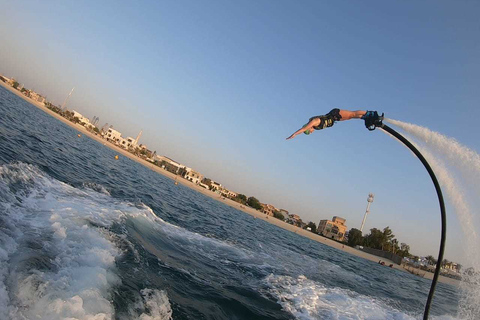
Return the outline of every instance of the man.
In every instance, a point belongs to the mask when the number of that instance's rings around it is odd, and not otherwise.
[[[319,130],[330,127],[337,121],[343,121],[353,119],[361,119],[365,120],[365,125],[369,130],[373,130],[375,128],[375,124],[383,120],[383,113],[380,117],[376,111],[365,111],[361,110],[353,111],[343,110],[335,108],[325,115],[315,116],[309,119],[309,122],[286,139],[291,139],[298,135],[302,133],[309,135],[316,130]]]

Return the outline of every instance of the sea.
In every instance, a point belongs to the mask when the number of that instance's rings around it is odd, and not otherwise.
[[[122,155],[115,161],[115,151],[83,135],[78,137],[78,131],[54,118],[0,86],[0,319],[157,319],[343,319],[421,319],[431,282],[426,279],[368,261],[277,227],[183,186]],[[459,319],[460,291],[459,287],[438,283],[429,319]]]

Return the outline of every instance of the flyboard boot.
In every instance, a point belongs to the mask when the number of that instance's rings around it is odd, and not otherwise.
[[[373,131],[376,127],[380,127],[382,126],[382,122],[384,118],[384,113],[380,116],[377,111],[367,111],[362,117],[362,118],[365,122],[365,126],[368,130]]]

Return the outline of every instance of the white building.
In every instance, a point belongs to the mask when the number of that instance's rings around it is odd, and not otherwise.
[[[196,171],[191,168],[187,167],[186,166],[186,170],[185,179],[186,179],[196,184],[200,184],[200,183],[204,177],[203,175]]]
[[[126,138],[127,142],[127,147],[135,148],[136,146],[135,140],[136,142],[136,140],[130,137],[128,137]]]
[[[221,193],[223,189],[222,185],[220,183],[213,181],[211,181],[211,190],[214,192]]]
[[[130,148],[134,148],[133,142],[135,141],[130,137],[124,138],[120,136],[121,137],[117,138],[116,143],[123,148],[127,150]]]
[[[11,81],[11,79],[5,76],[1,75],[0,76],[0,80],[4,79],[2,80],[8,84],[13,83],[13,81]]]
[[[121,133],[117,131],[112,128],[109,128],[105,134],[104,133],[104,137],[108,140],[106,141],[111,141],[115,142],[115,143],[121,139]]]
[[[90,124],[90,120],[74,110],[72,110],[72,111],[74,115],[74,117],[78,118],[81,123],[85,123],[85,125],[89,125]]]
[[[235,192],[228,190],[224,188],[223,187],[222,194],[225,196],[227,196],[231,198],[236,198],[238,194]]]

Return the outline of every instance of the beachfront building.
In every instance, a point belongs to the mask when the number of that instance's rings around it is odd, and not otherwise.
[[[105,134],[104,135],[104,136],[107,140],[108,141],[115,143],[121,138],[121,133],[117,131],[112,128],[109,128]]]
[[[134,145],[132,144],[134,140],[130,137],[124,138],[120,136],[119,138],[116,138],[116,143],[121,147],[127,150],[131,149],[129,148],[134,148]]]
[[[89,119],[85,117],[81,114],[74,110],[72,110],[74,118],[78,118],[80,123],[85,123],[83,124],[88,125],[90,124],[90,120]]]
[[[209,190],[209,186],[201,182],[200,181],[199,186],[200,186],[208,190]]]
[[[129,144],[128,140],[122,137],[119,137],[116,142],[118,145],[124,149],[128,150],[129,146]]]
[[[167,157],[163,156],[156,155],[153,159],[154,163],[155,163],[164,169],[174,174],[177,174],[181,168],[186,167],[179,163]]]
[[[41,95],[37,93],[34,91],[26,89],[23,88],[23,84],[20,84],[17,88],[18,90],[22,92],[23,95],[35,101],[40,103],[45,104],[45,98]]]
[[[156,165],[161,166],[161,162],[163,161],[167,161],[165,160],[169,159],[165,157],[157,154],[157,155],[154,156],[154,161]]]
[[[232,198],[236,198],[238,194],[235,192],[229,190],[225,188],[224,187],[222,191],[222,195],[224,195],[226,197]]]
[[[33,100],[37,101],[37,100],[40,96],[39,94],[34,91],[30,90],[28,90],[28,96]],[[20,85],[16,88],[21,91]],[[21,85],[21,86],[23,89],[23,85]]]
[[[130,137],[128,137],[126,138],[127,142],[127,148],[135,148],[136,146],[135,141],[136,140]]]
[[[284,221],[292,225],[299,226],[302,222],[301,218],[298,215],[294,214],[288,214],[288,217]]]
[[[221,193],[223,189],[222,185],[220,183],[213,181],[211,181],[210,190],[214,192]]]
[[[4,81],[5,80],[4,82],[11,86],[13,86],[13,84],[17,81],[13,78],[8,78],[4,76],[3,77]]]
[[[274,212],[280,210],[270,204],[263,204],[262,202],[261,206],[262,206],[261,212],[269,216],[274,216]]]
[[[148,149],[146,145],[142,144],[141,143],[138,147],[140,150],[140,157],[144,157],[147,160],[151,162],[155,162],[154,156],[154,152]],[[136,140],[134,142],[136,145]],[[168,159],[172,161],[174,160]],[[155,154],[156,156],[156,151]]]
[[[185,172],[184,178],[196,184],[201,184],[199,183],[203,180],[204,176],[198,172],[192,169],[192,168],[187,167],[185,168],[186,174]]]
[[[449,261],[443,264],[442,265],[442,269],[451,271],[459,273],[459,268],[458,264],[454,262]]]
[[[10,84],[11,79],[2,75],[0,75],[0,80],[8,84]]]
[[[45,104],[46,100],[45,97],[44,97],[40,95],[39,95],[37,99],[37,103],[38,102],[42,104]]]
[[[317,228],[317,233],[322,235],[328,238],[334,239],[338,241],[342,241],[344,240],[347,227],[345,224],[346,220],[340,217],[334,216],[332,220],[321,220]]]

